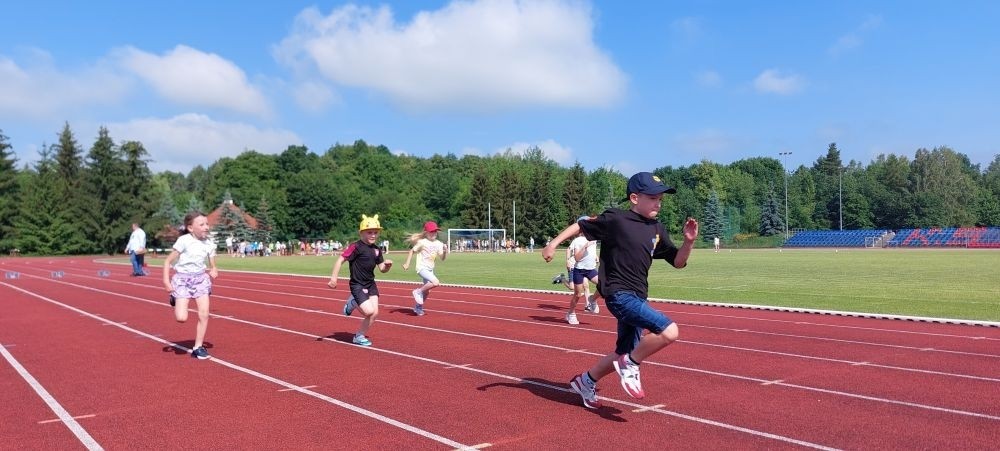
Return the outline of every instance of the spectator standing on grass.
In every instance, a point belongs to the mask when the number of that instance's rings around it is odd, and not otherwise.
[[[662,258],[676,268],[685,268],[698,233],[698,222],[688,217],[683,227],[684,242],[680,248],[675,247],[663,225],[656,220],[664,193],[674,194],[676,190],[665,185],[659,178],[648,172],[640,172],[630,177],[627,187],[629,210],[612,208],[593,219],[582,220],[568,226],[542,251],[544,261],[551,261],[558,244],[581,232],[589,239],[601,241],[600,258],[599,292],[605,299],[605,305],[618,321],[616,346],[614,351],[603,357],[587,371],[572,378],[569,384],[572,390],[580,395],[585,407],[595,409],[601,406],[596,394],[596,382],[613,371],[618,373],[622,387],[632,397],[640,399],[646,396],[640,381],[640,363],[679,338],[679,327],[669,318],[648,304],[648,272],[653,260]]]
[[[198,317],[195,340],[192,350],[192,357],[200,359],[208,359],[209,355],[203,344],[209,319],[209,310],[212,282],[218,275],[216,264],[216,245],[210,237],[208,221],[203,213],[195,211],[187,214],[184,219],[184,228],[181,235],[175,243],[163,266],[163,283],[170,296],[170,302],[174,309],[175,320],[182,323],[188,319],[188,306],[191,299],[196,302]],[[169,274],[172,266],[176,272],[172,278]]]
[[[423,305],[430,293],[430,290],[440,285],[440,281],[434,273],[435,261],[439,255],[444,262],[448,252],[447,246],[437,239],[439,228],[434,221],[424,223],[423,232],[411,235],[409,240],[412,245],[403,266],[404,271],[408,270],[413,255],[417,252],[416,271],[423,281],[423,285],[412,291],[416,304],[413,312],[419,316],[424,315]]]
[[[592,313],[599,313],[599,306],[596,298],[600,295],[591,295],[590,293],[588,281],[597,284],[599,279],[597,268],[597,250],[596,241],[589,240],[580,232],[571,242],[568,248],[568,252],[572,261],[572,268],[569,272],[572,291],[570,303],[566,318],[567,324],[578,325],[579,321],[576,315],[576,307],[580,299],[585,299],[585,311]],[[576,220],[581,221],[590,219],[586,216],[582,216]],[[571,264],[568,259],[567,264]]]
[[[342,265],[345,261],[349,263],[349,295],[343,311],[345,315],[350,316],[355,309],[360,309],[364,315],[361,325],[353,338],[352,343],[364,346],[371,346],[372,342],[366,335],[378,314],[378,305],[379,293],[374,276],[374,269],[377,268],[383,273],[389,272],[393,261],[384,258],[384,252],[378,245],[378,238],[382,229],[377,214],[371,217],[363,215],[359,228],[360,239],[347,247],[335,261],[330,279],[327,285],[334,290],[338,285],[338,275]]]
[[[136,223],[131,224],[132,231],[126,247],[125,252],[130,255],[130,261],[132,265],[132,272],[131,276],[146,276],[147,274],[144,268],[144,256],[146,252],[146,235],[143,229]]]
[[[720,238],[717,236],[715,236],[713,241],[714,247],[714,252],[718,253],[720,249]]]

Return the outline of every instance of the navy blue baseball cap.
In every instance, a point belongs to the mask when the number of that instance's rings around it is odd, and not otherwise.
[[[665,185],[660,178],[648,172],[638,172],[629,179],[627,187],[627,194],[638,193],[650,195],[655,195],[663,193],[672,194],[676,194],[676,189]]]

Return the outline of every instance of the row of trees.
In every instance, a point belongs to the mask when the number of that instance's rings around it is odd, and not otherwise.
[[[436,220],[445,228],[504,228],[519,241],[545,242],[578,215],[598,213],[608,206],[621,206],[628,175],[604,167],[588,172],[580,165],[561,167],[537,149],[486,157],[438,155],[428,158],[394,155],[387,148],[358,141],[350,145],[335,144],[320,155],[302,146],[291,146],[276,156],[249,150],[234,158],[222,158],[208,167],[197,166],[186,174],[166,171],[154,175],[149,168],[149,154],[140,142],[126,141],[116,145],[105,127],[86,153],[77,142],[68,123],[55,144],[42,146],[38,163],[18,168],[6,136],[0,135],[0,250],[18,248],[24,253],[67,254],[121,251],[133,221],[142,223],[147,231],[169,230],[179,224],[184,212],[229,204],[227,198],[259,220],[260,235],[245,237],[262,241],[296,239],[354,240],[360,214],[380,214],[386,238],[398,245],[426,220]],[[834,143],[810,166],[803,165],[787,171],[776,157],[754,157],[726,165],[705,161],[686,167],[659,167],[653,171],[679,192],[665,198],[659,219],[677,234],[684,217],[699,218],[704,239],[738,235],[772,235],[794,229],[850,229],[1000,225],[1000,154],[984,170],[951,148],[918,149],[913,157],[883,154],[867,165],[854,161],[844,164]]]

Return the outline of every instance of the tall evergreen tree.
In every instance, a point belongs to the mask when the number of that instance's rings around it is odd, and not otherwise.
[[[6,136],[0,131],[0,252],[6,253],[15,247],[15,240],[16,230],[14,224],[18,211],[18,204],[20,192],[18,184],[18,172],[16,168],[16,158]]]
[[[159,204],[152,181],[152,173],[148,166],[149,154],[141,142],[135,141],[127,141],[121,144],[120,149],[124,157],[125,179],[125,186],[124,191],[132,197],[125,213],[135,222],[143,222],[155,213]]]
[[[53,146],[56,176],[54,181],[56,192],[56,214],[60,217],[58,223],[68,225],[67,229],[61,231],[59,235],[63,241],[60,246],[63,254],[77,254],[93,252],[98,250],[95,238],[87,234],[96,228],[91,220],[94,203],[84,188],[85,180],[82,151],[67,121],[59,135],[58,143]]]
[[[273,225],[270,215],[268,201],[262,197],[258,205],[256,216],[257,224],[257,228],[255,232],[255,239],[265,244],[272,241]]]
[[[576,162],[572,168],[568,171],[564,188],[564,197],[565,207],[570,215],[594,214],[599,213],[588,210],[587,175],[584,169],[580,163]]]
[[[762,207],[761,221],[760,226],[758,231],[761,236],[771,236],[784,233],[785,225],[780,213],[780,209],[772,184],[765,194],[765,201]]]
[[[130,219],[127,215],[126,208],[129,202],[129,194],[125,192],[125,173],[121,155],[105,127],[101,127],[97,138],[87,156],[88,169],[86,186],[91,207],[87,209],[89,233],[93,238],[100,251],[111,254],[122,249],[121,243],[130,233]]]
[[[490,207],[489,202],[491,189],[489,178],[485,168],[481,166],[476,169],[472,179],[469,195],[462,213],[461,218],[465,228],[487,228],[488,216]]]
[[[701,234],[704,241],[711,242],[717,237],[722,238],[726,229],[722,206],[720,203],[716,190],[711,190],[707,201],[704,207],[704,212],[701,226],[702,230]]]
[[[69,236],[74,230],[74,225],[65,221],[65,213],[57,208],[40,208],[40,206],[52,206],[59,205],[60,195],[58,188],[59,174],[49,146],[43,145],[40,151],[40,159],[34,166],[34,170],[27,177],[23,178],[24,184],[21,188],[22,195],[20,200],[19,211],[14,223],[18,231],[15,241],[16,246],[24,253],[46,255],[62,255],[70,253],[71,248],[67,246]]]

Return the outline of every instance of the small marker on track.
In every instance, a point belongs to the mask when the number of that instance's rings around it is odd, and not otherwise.
[[[657,405],[648,406],[632,410],[632,412],[637,413],[641,413],[651,411],[662,408],[666,407],[665,405],[661,404],[655,404]]]
[[[103,269],[98,271],[97,272],[98,277],[106,278],[110,276],[111,272],[109,270]]]
[[[54,271],[51,273],[51,277],[54,278],[63,278],[65,275],[64,271]]]
[[[7,271],[5,274],[5,279],[19,279],[20,274],[18,272],[12,271]]]

